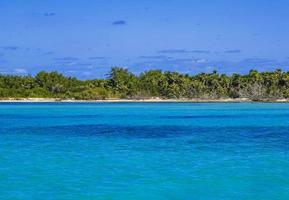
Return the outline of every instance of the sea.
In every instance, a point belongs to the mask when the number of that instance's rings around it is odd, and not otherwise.
[[[289,103],[166,103],[0,103],[0,200],[7,200],[194,200],[289,200]]]

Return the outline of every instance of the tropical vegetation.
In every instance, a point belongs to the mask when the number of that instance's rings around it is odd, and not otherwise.
[[[80,80],[74,77],[67,77],[57,72],[40,72],[34,76],[30,76],[8,75],[0,74],[0,99],[15,98],[54,98],[65,99],[88,100],[119,99],[135,99],[152,98],[175,99],[199,99],[246,98],[257,101],[262,100],[271,100],[285,98],[289,98],[289,72],[283,72],[279,69],[272,72],[259,72],[255,70],[251,70],[248,74],[243,75],[239,74],[225,75],[227,74],[220,74],[215,71],[211,73],[203,73],[195,75],[182,74],[177,72],[173,72],[157,70],[150,70],[137,75],[130,72],[126,68],[113,67],[109,73],[106,79],[84,80]]]

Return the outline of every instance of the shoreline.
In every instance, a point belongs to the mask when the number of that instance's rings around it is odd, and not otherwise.
[[[63,103],[131,103],[160,103],[165,102],[170,103],[243,103],[247,102],[250,103],[254,102],[271,103],[289,103],[289,99],[264,100],[259,100],[257,101],[245,98],[241,98],[233,99],[229,98],[223,99],[162,99],[158,98],[140,99],[118,99],[96,100],[82,100],[68,99],[46,98],[20,98],[18,99],[10,98],[8,99],[0,99],[0,103],[58,103],[56,102]]]

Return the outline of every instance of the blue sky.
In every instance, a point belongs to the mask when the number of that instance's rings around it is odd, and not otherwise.
[[[89,78],[104,77],[112,66],[123,66],[136,73],[150,69],[172,70],[192,74],[217,70],[223,73],[244,73],[253,68],[263,71],[278,68],[289,71],[289,0],[266,1],[254,0],[150,0],[143,1],[129,0],[28,0],[0,0],[0,73],[23,74],[34,74],[41,70],[56,70],[71,76],[76,76],[84,79]]]

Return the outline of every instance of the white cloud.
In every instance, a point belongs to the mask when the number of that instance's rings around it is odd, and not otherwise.
[[[14,69],[14,72],[18,74],[27,74],[28,73],[26,69],[21,68],[18,68]]]

